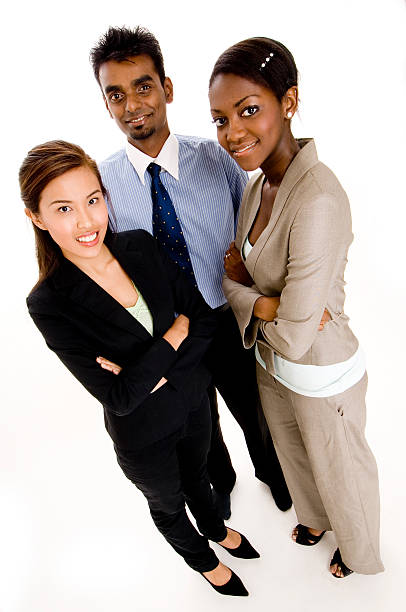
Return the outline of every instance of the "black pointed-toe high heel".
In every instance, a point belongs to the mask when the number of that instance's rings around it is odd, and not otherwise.
[[[212,583],[209,579],[205,577],[203,573],[201,574],[214,590],[223,595],[236,596],[248,596],[249,594],[247,590],[239,577],[231,570],[231,576],[229,580],[223,585],[218,586]]]
[[[238,558],[249,559],[259,558],[260,554],[254,549],[247,539],[243,534],[239,534],[241,537],[241,541],[239,546],[235,548],[229,548],[223,545],[218,543],[225,550],[234,557]]]

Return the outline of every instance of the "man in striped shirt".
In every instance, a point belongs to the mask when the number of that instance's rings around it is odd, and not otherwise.
[[[209,356],[209,363],[215,384],[233,415],[242,428],[257,477],[269,485],[278,507],[286,511],[292,504],[268,430],[263,435],[259,420],[263,418],[258,395],[255,373],[255,358],[252,352],[243,349],[237,324],[222,292],[223,257],[230,243],[234,238],[239,207],[247,176],[219,145],[213,140],[170,134],[165,106],[173,100],[173,82],[165,75],[163,60],[159,44],[153,35],[139,26],[134,30],[126,28],[110,28],[91,51],[91,60],[95,76],[102,90],[107,110],[127,138],[126,146],[100,164],[100,172],[111,199],[118,232],[141,228],[153,233],[152,218],[151,176],[147,169],[153,161],[160,167],[159,180],[171,199],[185,239],[197,285],[207,303],[219,311],[220,325]],[[236,477],[220,428],[215,387],[209,391],[212,414],[212,440],[208,460],[208,472],[217,504],[224,518],[230,517],[230,496]]]

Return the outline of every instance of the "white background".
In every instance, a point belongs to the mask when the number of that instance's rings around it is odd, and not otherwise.
[[[325,0],[184,2],[144,1],[98,2],[9,2],[2,13],[1,58],[2,241],[1,351],[2,396],[0,446],[1,478],[0,611],[5,612],[104,612],[168,610],[253,610],[378,612],[404,609],[404,575],[405,435],[404,367],[405,327],[405,213],[404,178],[405,102],[404,3],[400,0]],[[296,547],[288,538],[295,519],[293,511],[283,514],[277,510],[266,487],[254,479],[241,435],[224,407],[222,413],[223,428],[239,477],[234,494],[231,525],[245,532],[262,553],[260,561],[229,561],[252,593],[248,599],[221,598],[176,555],[153,527],[143,498],[122,474],[115,461],[112,445],[104,430],[101,409],[47,349],[25,310],[25,296],[37,279],[31,230],[24,217],[17,184],[17,170],[28,149],[46,140],[60,138],[78,143],[99,161],[123,145],[123,136],[108,116],[88,61],[89,49],[109,25],[148,26],[161,42],[168,75],[173,79],[176,99],[168,111],[173,132],[215,137],[207,102],[207,83],[214,61],[225,48],[243,38],[259,35],[280,39],[294,53],[301,76],[301,110],[293,125],[295,136],[314,136],[321,159],[335,171],[350,196],[355,237],[347,270],[347,311],[368,357],[369,378],[367,435],[380,467],[382,502],[382,553],[387,572],[375,577],[352,576],[342,582],[331,578],[326,569],[335,544],[331,533],[315,548]],[[218,555],[229,562],[225,552]]]

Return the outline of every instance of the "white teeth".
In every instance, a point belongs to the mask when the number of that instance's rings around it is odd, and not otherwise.
[[[94,232],[93,234],[85,236],[78,237],[77,240],[77,241],[81,242],[85,242],[85,243],[94,241],[95,240],[97,236],[97,232]]]
[[[144,116],[142,116],[136,119],[131,120],[130,123],[137,123],[141,121],[146,117]]]
[[[238,154],[243,152],[251,148],[256,145],[256,142],[254,142],[241,149],[234,151],[234,153]]]

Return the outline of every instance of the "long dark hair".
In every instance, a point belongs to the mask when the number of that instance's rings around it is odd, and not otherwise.
[[[19,180],[22,199],[27,209],[35,214],[39,214],[39,203],[41,194],[47,185],[54,179],[73,169],[81,167],[87,167],[95,174],[99,182],[104,198],[108,197],[107,191],[103,185],[99,171],[95,161],[84,152],[82,148],[77,145],[61,140],[57,140],[44,143],[31,149],[22,163],[19,173]],[[58,266],[63,256],[59,247],[51,237],[48,231],[41,229],[32,223],[35,235],[36,253],[39,270],[39,279],[36,286],[48,277]]]
[[[235,44],[223,52],[215,63],[210,79],[209,88],[219,74],[234,74],[269,88],[280,102],[289,88],[298,85],[298,71],[292,54],[282,43],[265,37],[254,37]]]

